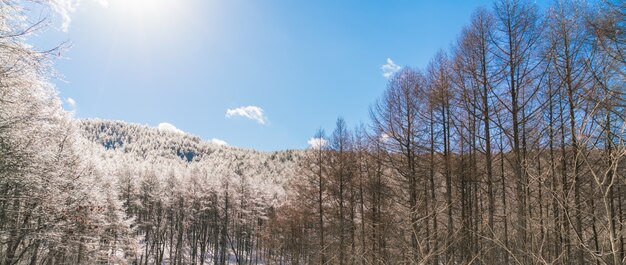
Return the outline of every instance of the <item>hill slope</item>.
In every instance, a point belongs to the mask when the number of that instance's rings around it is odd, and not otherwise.
[[[224,175],[235,174],[265,180],[282,187],[285,181],[293,177],[297,161],[302,151],[291,150],[271,152],[264,152],[219,145],[204,141],[196,136],[168,131],[148,126],[117,121],[95,119],[79,120],[79,126],[84,137],[98,146],[102,146],[105,153],[114,153],[118,156],[122,156],[135,161],[144,161],[152,163],[156,161],[164,161],[183,167],[193,164],[202,167],[205,172],[212,175]]]

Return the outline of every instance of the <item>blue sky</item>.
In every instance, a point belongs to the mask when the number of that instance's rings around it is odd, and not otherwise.
[[[230,145],[267,151],[307,147],[307,140],[321,127],[330,133],[338,116],[344,117],[350,126],[369,121],[369,107],[384,91],[387,81],[381,68],[390,59],[398,66],[424,67],[438,49],[447,49],[456,38],[474,10],[480,6],[491,7],[491,1],[277,1],[147,0],[123,0],[93,1],[83,0],[70,15],[71,21],[66,31],[61,30],[60,22],[36,39],[38,46],[49,47],[62,41],[69,41],[72,46],[56,64],[56,69],[65,79],[55,82],[64,101],[71,98],[76,104],[66,103],[66,109],[75,109],[75,117],[112,119],[157,126],[164,121],[206,140],[221,139]]]

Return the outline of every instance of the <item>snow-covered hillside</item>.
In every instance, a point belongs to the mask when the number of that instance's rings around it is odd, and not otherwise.
[[[175,164],[182,167],[188,167],[192,165],[200,168],[208,174],[216,176],[237,174],[269,181],[274,184],[280,189],[285,182],[293,177],[298,159],[303,153],[299,150],[290,150],[271,152],[264,152],[221,145],[205,141],[195,135],[177,133],[148,126],[120,121],[93,119],[78,121],[83,136],[91,142],[103,147],[108,158],[112,155],[125,157],[131,160],[152,162],[153,161],[167,161],[167,164]]]

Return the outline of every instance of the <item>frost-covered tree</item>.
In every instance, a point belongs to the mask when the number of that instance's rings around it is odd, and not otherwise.
[[[25,38],[45,25],[45,19],[32,23],[21,2],[3,1],[0,5],[0,106],[0,210],[0,251],[3,264],[37,263],[46,261],[59,263],[88,262],[97,245],[100,220],[95,213],[102,209],[89,183],[93,178],[94,166],[79,155],[83,149],[76,126],[68,115],[61,108],[61,103],[50,81],[51,74],[50,57],[56,50],[40,51],[25,43]],[[56,4],[36,0],[32,5]]]

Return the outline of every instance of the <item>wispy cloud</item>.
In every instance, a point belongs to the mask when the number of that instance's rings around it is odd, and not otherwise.
[[[69,28],[71,21],[71,14],[75,12],[81,1],[69,0],[55,0],[50,2],[52,9],[60,16],[62,20],[61,29],[62,31],[67,32]]]
[[[322,138],[310,138],[307,142],[309,146],[310,147],[314,149],[319,149],[327,145],[328,143],[328,141],[326,139]]]
[[[227,109],[225,117],[230,118],[239,116],[247,118],[253,120],[262,125],[266,124],[267,120],[267,118],[264,114],[264,110],[261,108],[257,106],[243,106],[238,108],[232,109]]]
[[[186,133],[185,132],[177,128],[173,125],[169,123],[165,122],[161,123],[160,123],[157,128],[160,130],[164,131],[177,133],[182,134]]]
[[[62,20],[61,29],[62,31],[67,32],[71,23],[72,18],[71,17],[72,13],[76,11],[78,7],[84,0],[50,0],[50,5],[55,12],[60,16]],[[101,6],[106,8],[109,4],[108,0],[93,0],[101,5]]]
[[[384,64],[381,66],[382,74],[385,78],[389,78],[392,76],[402,68],[400,66],[395,64],[391,58],[387,58],[386,64]]]
[[[225,141],[220,139],[214,138],[212,138],[209,142],[217,145],[224,146],[228,146],[228,143]]]

